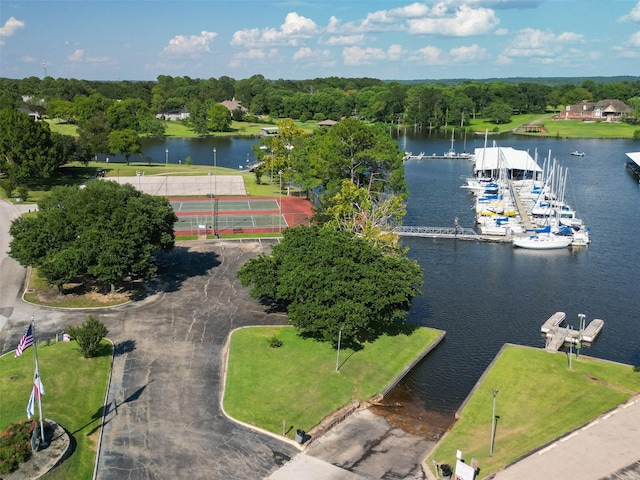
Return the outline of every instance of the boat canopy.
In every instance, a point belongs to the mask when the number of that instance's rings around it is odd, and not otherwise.
[[[538,178],[542,173],[542,169],[530,155],[527,151],[521,150],[517,150],[511,147],[495,147],[475,148],[475,159],[474,172],[496,172],[502,169],[506,169],[512,173],[512,178],[523,177],[522,172],[534,172],[533,174],[523,175],[528,178]],[[514,175],[517,171],[520,175]]]
[[[625,154],[634,162],[639,166],[640,166],[640,152],[631,152]]]

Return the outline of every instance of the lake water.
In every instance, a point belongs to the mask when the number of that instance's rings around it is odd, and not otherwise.
[[[454,414],[505,342],[544,348],[540,330],[542,323],[557,310],[566,312],[568,324],[578,325],[578,314],[585,313],[587,322],[598,317],[605,321],[604,329],[595,344],[583,350],[583,354],[640,366],[640,261],[638,257],[640,238],[640,185],[625,169],[625,152],[640,151],[640,143],[627,140],[574,140],[501,135],[488,138],[502,146],[539,152],[540,159],[550,152],[569,171],[566,199],[590,228],[592,243],[587,248],[537,252],[517,249],[505,245],[405,237],[410,256],[418,261],[424,272],[423,294],[415,299],[408,316],[408,322],[445,330],[447,334],[443,343],[414,369],[386,399],[388,404],[400,404],[402,408],[382,409],[382,413],[392,416],[397,413],[410,423],[423,425],[436,437],[451,423]],[[424,160],[405,162],[405,175],[410,193],[405,225],[453,227],[456,216],[462,227],[474,227],[473,197],[461,186],[472,169],[472,162],[464,160]],[[258,138],[229,138],[225,139],[157,139],[144,141],[142,157],[131,157],[135,161],[163,163],[168,148],[168,164],[177,164],[190,155],[194,164],[212,165],[215,147],[217,165],[237,169],[253,161],[252,147]],[[407,131],[406,136],[392,130],[402,148],[413,153],[441,154],[450,148],[450,138]],[[484,145],[484,136],[456,139],[455,150],[469,152]],[[573,150],[585,151],[585,157],[570,156]]]

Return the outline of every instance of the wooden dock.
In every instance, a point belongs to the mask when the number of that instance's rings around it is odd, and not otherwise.
[[[595,319],[590,322],[587,327],[582,330],[564,327],[562,325],[566,317],[565,312],[556,312],[542,325],[541,331],[546,337],[546,343],[545,350],[549,352],[555,352],[561,349],[565,343],[576,344],[592,344],[601,331],[604,325],[604,321],[600,319]]]
[[[439,239],[449,239],[469,241],[474,241],[498,243],[512,243],[512,237],[508,235],[504,236],[486,235],[480,234],[471,228],[457,227],[437,227],[415,226],[399,226],[392,229],[392,232],[400,236],[408,236]]]

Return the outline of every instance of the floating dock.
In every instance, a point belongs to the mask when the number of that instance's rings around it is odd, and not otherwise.
[[[584,328],[576,330],[572,328],[561,327],[566,317],[565,312],[556,312],[542,325],[541,332],[546,338],[546,344],[545,349],[550,352],[554,352],[560,350],[565,343],[574,344],[590,344],[596,340],[604,325],[604,321],[600,319],[594,319]]]

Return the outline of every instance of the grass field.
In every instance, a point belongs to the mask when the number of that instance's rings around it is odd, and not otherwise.
[[[277,434],[282,434],[283,420],[290,429],[289,436],[293,437],[296,429],[308,430],[317,424],[326,416],[355,399],[364,400],[382,391],[414,358],[435,341],[441,332],[424,328],[415,329],[410,335],[384,336],[357,352],[344,348],[340,350],[339,372],[336,372],[337,351],[328,344],[300,338],[293,327],[256,327],[237,330],[232,334],[224,399],[224,409],[234,418]],[[284,344],[279,348],[270,348],[268,340],[275,335]]]
[[[45,393],[42,399],[43,416],[58,423],[69,432],[76,444],[73,454],[47,478],[48,480],[91,479],[93,471],[102,412],[110,365],[111,344],[105,341],[100,356],[92,359],[83,359],[76,342],[56,343],[46,346],[43,342],[38,348],[39,369]],[[26,419],[26,407],[30,396],[34,370],[33,347],[26,350],[19,358],[15,359],[12,352],[0,358],[0,398],[2,402],[0,412],[0,430],[4,430],[9,424]]]
[[[461,450],[468,464],[472,458],[478,459],[482,478],[501,469],[511,462],[586,423],[629,399],[634,394],[640,392],[640,373],[634,371],[633,367],[596,360],[582,356],[572,361],[572,370],[568,369],[567,357],[562,354],[550,354],[543,350],[516,346],[506,346],[460,413],[460,417],[426,460],[426,464],[429,468],[433,462],[455,464],[456,450]],[[489,457],[491,433],[493,389],[497,389],[496,404],[497,422],[493,457]]]

